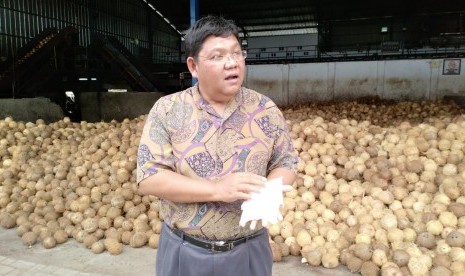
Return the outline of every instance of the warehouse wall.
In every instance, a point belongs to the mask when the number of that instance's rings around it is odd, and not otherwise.
[[[164,93],[154,92],[116,93],[86,92],[79,95],[77,102],[81,110],[81,120],[90,122],[109,121],[114,120],[121,121],[126,118],[133,119],[141,115],[148,114],[154,104]],[[34,122],[38,119],[42,119],[48,123],[54,122],[62,119],[70,114],[65,114],[60,106],[46,98],[27,98],[23,99],[0,99],[0,119],[10,116],[17,121]]]
[[[91,43],[92,33],[96,32],[115,37],[136,57],[146,58],[156,63],[179,62],[180,35],[162,18],[154,11],[148,8],[147,4],[139,0],[101,0],[97,1],[79,0],[70,1],[66,0],[43,1],[39,0],[17,0],[13,1],[0,1],[0,60],[14,58],[20,58],[15,56],[17,50],[46,28],[55,28],[62,29],[69,26],[75,27],[78,31],[79,46],[87,47]]]
[[[64,114],[60,106],[52,102],[46,98],[28,98],[26,99],[0,99],[0,119],[7,117],[12,117],[14,120],[19,121],[34,122],[38,119],[42,119],[48,123],[57,121],[63,118]]]
[[[85,93],[81,93],[79,99],[79,103],[81,111],[81,117],[83,121],[93,122],[102,121],[109,121],[113,120],[121,121],[127,118],[132,119],[144,114],[148,114],[154,104],[164,93],[154,92],[119,93],[111,93],[87,92]]]
[[[318,33],[310,33],[312,34],[294,35],[282,35],[263,37],[247,37],[248,44],[248,48],[261,48],[284,47],[288,47],[308,45],[318,45]]]
[[[447,74],[450,61],[442,59],[425,59],[421,60],[395,60],[373,61],[363,61],[328,63],[247,65],[246,86],[270,97],[279,105],[285,105],[308,101],[320,101],[350,99],[366,96],[377,96],[382,99],[409,100],[432,100],[441,99],[445,96],[465,96],[465,73],[458,67],[459,74]],[[464,63],[465,59],[454,59]]]
[[[442,59],[432,60],[400,60],[326,63],[247,65],[246,86],[262,93],[270,97],[279,105],[286,105],[310,101],[324,101],[359,98],[365,96],[377,96],[382,99],[408,100],[441,99],[446,96],[458,96],[465,97],[465,80],[463,70],[457,75],[447,75],[447,67]],[[89,121],[109,121],[113,119],[120,120],[127,118],[134,118],[143,114],[147,114],[157,99],[164,95],[160,93],[105,93],[89,92],[80,94],[79,99],[82,120]],[[48,99],[37,98],[35,99],[6,99],[0,100],[0,117],[13,116],[16,120],[31,121],[41,118],[49,122],[61,119],[64,115],[60,107]],[[465,59],[457,59],[464,63]]]

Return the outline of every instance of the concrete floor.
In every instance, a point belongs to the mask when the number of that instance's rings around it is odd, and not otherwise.
[[[17,235],[15,229],[4,229],[0,227],[0,275],[29,275],[39,276],[52,275],[75,275],[79,276],[88,275],[154,275],[156,250],[147,247],[135,249],[125,245],[122,255],[113,256],[106,252],[99,254],[94,254],[83,245],[71,239],[67,242],[52,249],[45,249],[39,244],[29,248],[23,245],[21,240]],[[336,269],[328,269],[311,267],[300,262],[301,257],[286,257],[282,262],[274,263],[273,270],[273,276],[329,275],[334,276],[343,276],[356,275],[348,271],[346,267],[340,266]]]

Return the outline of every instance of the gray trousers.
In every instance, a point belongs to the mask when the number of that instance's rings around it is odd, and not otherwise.
[[[262,229],[262,234],[237,246],[230,250],[225,252],[213,252],[191,244],[183,240],[175,234],[163,223],[156,259],[156,276],[262,276],[270,276],[272,273],[272,254],[268,239],[268,233],[266,229]]]

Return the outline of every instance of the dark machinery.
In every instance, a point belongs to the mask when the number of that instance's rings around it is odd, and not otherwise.
[[[100,55],[115,71],[119,72],[128,83],[134,91],[159,91],[154,84],[155,82],[151,74],[132,54],[120,41],[113,37],[95,33],[92,41],[92,49]]]
[[[15,57],[10,58],[0,65],[0,97],[5,98],[22,98],[43,96],[49,98],[51,93],[50,82],[60,80],[69,73],[73,71],[73,43],[74,37],[77,32],[76,28],[68,27],[59,31],[55,28],[50,28],[43,31],[21,48],[20,48]]]

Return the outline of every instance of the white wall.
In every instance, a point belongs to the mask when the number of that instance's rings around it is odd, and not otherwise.
[[[251,37],[247,38],[248,44],[248,48],[259,48],[282,47],[302,46],[309,45],[318,45],[318,34],[314,33],[314,34],[290,35],[284,35],[268,37]]]
[[[421,60],[391,60],[317,63],[297,64],[279,64],[251,65],[247,66],[246,86],[270,97],[279,105],[285,105],[308,101],[323,101],[345,99],[352,99],[365,96],[377,96],[383,99],[406,100],[429,100],[442,99],[445,95],[465,96],[465,74],[462,69],[459,75],[447,75],[443,74],[444,59],[423,59]],[[465,59],[461,59],[461,63],[465,63]]]

